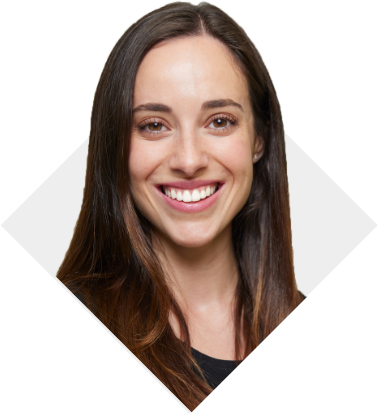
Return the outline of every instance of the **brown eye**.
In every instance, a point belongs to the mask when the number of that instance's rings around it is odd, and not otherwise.
[[[163,132],[168,130],[168,129],[164,124],[162,121],[152,119],[148,119],[138,125],[138,129],[143,132],[149,134],[159,134]]]
[[[225,131],[237,124],[237,120],[236,119],[232,119],[228,117],[222,115],[222,116],[215,115],[208,126],[208,128],[213,129],[217,129],[220,131]]]
[[[227,126],[227,121],[226,119],[218,118],[213,121],[214,126],[217,128],[223,128]]]
[[[161,123],[155,122],[153,123],[148,124],[148,129],[151,131],[161,131],[163,126]]]

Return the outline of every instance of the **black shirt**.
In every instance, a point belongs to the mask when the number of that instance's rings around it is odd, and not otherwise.
[[[192,354],[194,358],[202,370],[207,382],[213,389],[217,387],[236,367],[236,362],[231,360],[223,360],[214,358],[204,354],[192,348]]]

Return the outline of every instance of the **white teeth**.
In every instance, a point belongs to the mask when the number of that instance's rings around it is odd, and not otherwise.
[[[195,189],[192,194],[192,198],[191,196],[193,202],[199,201],[201,198],[199,191],[196,189]]]
[[[165,195],[173,199],[177,199],[178,201],[182,201],[186,203],[192,202],[196,202],[206,198],[215,193],[216,188],[217,190],[217,185],[212,185],[214,186],[201,187],[192,191],[186,190],[178,190],[162,188]]]
[[[183,194],[183,201],[186,202],[190,202],[192,201],[192,197],[189,191],[187,190],[185,190]]]

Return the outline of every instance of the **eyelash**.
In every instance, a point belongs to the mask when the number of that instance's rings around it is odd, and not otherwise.
[[[219,119],[228,121],[230,123],[227,126],[218,128],[209,128],[214,130],[223,131],[227,130],[238,123],[237,119],[228,115],[222,114],[216,114],[211,117],[207,125],[208,128],[213,122]],[[163,132],[165,131],[151,131],[145,128],[149,125],[155,124],[161,125],[168,129],[168,126],[160,119],[155,119],[151,118],[143,121],[136,127],[141,131],[147,132],[149,134],[159,134]]]
[[[228,121],[230,124],[225,127],[215,128],[210,128],[216,130],[223,131],[228,129],[237,124],[237,119],[228,115],[220,114],[216,114],[210,118],[210,123],[209,121],[208,126],[212,124],[215,121],[219,119]]]
[[[146,129],[147,126],[150,125],[155,124],[155,123],[163,126],[167,128],[168,130],[168,126],[160,119],[151,119],[151,118],[141,122],[137,127],[140,131],[144,131],[151,134],[157,134],[162,132],[164,131],[151,131]]]

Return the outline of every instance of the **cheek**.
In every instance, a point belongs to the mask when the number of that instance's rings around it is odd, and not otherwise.
[[[138,189],[143,188],[147,179],[158,166],[161,162],[161,152],[155,145],[151,145],[151,142],[147,142],[136,138],[132,138],[131,142],[129,158],[129,169],[131,184],[132,188],[138,185]]]
[[[222,146],[218,154],[219,160],[223,165],[232,175],[234,179],[234,184],[238,184],[238,189],[242,188],[249,192],[252,182],[253,174],[252,151],[252,146],[250,138],[247,136],[234,136],[227,145]]]
[[[148,220],[153,221],[154,212],[155,208],[152,193],[155,191],[152,186],[154,183],[154,178],[164,170],[165,161],[169,151],[167,144],[164,140],[158,141],[149,141],[136,137],[132,137],[130,145],[129,164],[129,172],[131,192],[137,208]]]

